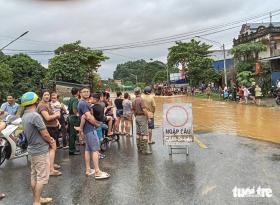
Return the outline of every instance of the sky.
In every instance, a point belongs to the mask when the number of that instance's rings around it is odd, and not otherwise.
[[[83,46],[94,48],[115,45],[139,42],[166,37],[178,34],[190,34],[184,39],[179,39],[186,42],[197,35],[210,40],[218,42],[216,43],[203,39],[196,39],[213,45],[213,49],[219,49],[221,44],[225,44],[227,49],[232,47],[233,38],[237,38],[242,24],[248,22],[269,22],[269,11],[276,11],[279,4],[279,0],[271,0],[267,1],[259,0],[251,0],[249,1],[239,0],[141,0],[137,1],[127,0],[0,0],[0,48],[26,31],[30,32],[9,46],[3,53],[10,54],[18,52],[7,49],[28,50],[42,50],[52,51],[63,44],[81,40]],[[118,64],[133,60],[144,59],[148,61],[152,60],[160,60],[166,63],[169,48],[175,44],[176,38],[172,38],[166,43],[158,45],[134,48],[104,51],[104,52],[110,59],[102,63],[99,73],[103,79],[112,78],[114,70]],[[53,55],[49,53],[45,54],[31,54],[29,55],[47,67],[48,61]],[[216,34],[210,31],[202,33],[189,33],[210,27],[213,29],[218,29]],[[280,12],[273,13],[272,22],[280,21]],[[240,22],[230,26],[218,27],[224,24],[236,21]],[[245,18],[254,16],[259,16],[261,17],[246,21]]]

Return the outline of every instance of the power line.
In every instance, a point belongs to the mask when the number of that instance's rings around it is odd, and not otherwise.
[[[268,15],[269,12],[265,12],[267,13],[264,13],[250,17],[245,18],[240,20],[235,20],[237,21],[230,22],[223,24],[218,25],[196,30],[191,32],[184,33],[173,35],[168,36],[166,37],[156,38],[144,41],[136,41],[136,42],[120,44],[112,45],[97,47],[97,49],[101,49],[101,51],[104,47],[104,49],[112,47],[118,47],[128,45],[140,44],[158,41],[176,39],[182,37],[186,37],[187,34],[187,36],[196,34],[202,32],[207,32],[211,30],[222,28],[227,27],[225,26],[230,26],[252,20],[260,18],[266,16],[264,15]],[[280,15],[280,9],[279,9],[272,11],[272,13],[277,13],[272,15]]]
[[[185,33],[178,34],[165,37],[157,38],[144,41],[138,41],[131,43],[118,44],[114,45],[97,47],[91,49],[96,49],[108,52],[109,51],[114,50],[127,49],[143,47],[154,46],[170,43],[172,43],[175,41],[185,40],[190,39],[196,36],[196,35],[203,36],[211,35],[233,29],[239,27],[240,27],[240,23],[242,23],[245,21],[255,20],[260,18],[264,19],[263,17],[269,13],[267,12],[265,13],[245,18],[224,24],[221,24],[216,26],[212,26],[205,28]],[[8,49],[11,51],[15,51],[26,52],[34,54],[43,53],[54,53],[54,51],[46,50],[26,50]],[[271,12],[273,16],[279,15],[280,13],[280,9],[278,9]],[[238,24],[237,26],[232,26],[235,25]]]

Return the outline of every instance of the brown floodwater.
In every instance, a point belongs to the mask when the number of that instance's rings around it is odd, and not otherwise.
[[[279,121],[280,113],[279,109],[275,108],[262,107],[240,104],[232,102],[215,101],[185,96],[173,96],[169,97],[155,97],[157,108],[155,116],[155,121],[158,126],[162,126],[162,105],[165,103],[192,103],[193,111],[193,120],[194,132],[210,132],[234,135],[258,139],[278,143],[280,143],[280,130]]]

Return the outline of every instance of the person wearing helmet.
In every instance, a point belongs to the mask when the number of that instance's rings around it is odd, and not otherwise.
[[[148,144],[152,144],[156,143],[152,140],[152,129],[154,129],[154,115],[156,106],[154,98],[151,94],[152,92],[152,88],[149,86],[148,86],[144,88],[144,96],[142,97],[144,101],[144,103],[148,113],[148,127],[149,131]]]
[[[34,201],[32,205],[39,205],[42,203],[47,203],[52,201],[52,198],[42,198],[41,195],[44,185],[48,183],[50,172],[50,167],[49,148],[56,149],[56,143],[54,139],[48,134],[47,128],[40,114],[36,112],[36,108],[38,101],[38,97],[36,93],[32,92],[26,92],[21,98],[21,105],[24,109],[22,119],[22,124],[24,132],[28,142],[28,152],[31,156],[31,183],[33,194]]]
[[[134,89],[134,93],[136,97],[132,104],[132,110],[135,116],[136,124],[136,132],[137,136],[136,140],[138,151],[144,154],[152,154],[148,146],[148,114],[147,109],[141,96],[141,89],[137,87],[137,88]]]

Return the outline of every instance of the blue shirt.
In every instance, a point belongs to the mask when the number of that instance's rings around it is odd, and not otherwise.
[[[12,105],[7,102],[5,103],[3,103],[1,107],[1,109],[10,114],[10,115],[14,115],[15,116],[19,107],[20,106],[16,103],[13,105]]]
[[[86,101],[82,100],[81,100],[78,105],[78,110],[80,117],[86,113],[86,112],[90,112],[91,111],[90,106]],[[86,134],[94,131],[94,127],[90,122],[86,121],[86,122],[83,129],[84,133]]]

